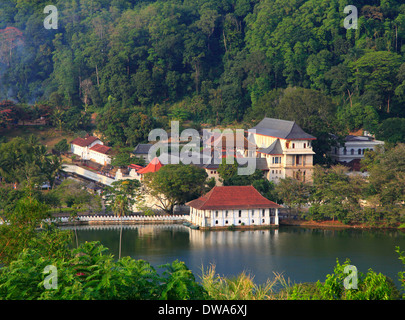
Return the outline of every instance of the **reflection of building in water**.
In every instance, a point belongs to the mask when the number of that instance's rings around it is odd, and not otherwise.
[[[190,229],[190,243],[191,247],[201,248],[215,246],[250,246],[253,244],[259,247],[263,247],[263,243],[270,243],[275,241],[278,237],[279,229],[263,230],[257,230],[235,231],[215,231],[209,232],[197,230]]]
[[[191,223],[203,227],[214,227],[237,226],[244,225],[248,226],[275,225],[279,225],[278,210],[281,206],[265,198],[252,186],[215,186],[211,191],[199,198],[187,203],[190,208],[190,213]]]

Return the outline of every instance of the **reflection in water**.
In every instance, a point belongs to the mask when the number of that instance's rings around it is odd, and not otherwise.
[[[280,227],[279,229],[235,231],[209,231],[193,230],[181,225],[124,225],[122,235],[122,255],[145,260],[156,266],[177,260],[183,261],[197,275],[201,274],[201,266],[207,267],[212,263],[216,265],[216,270],[220,275],[231,276],[246,271],[254,275],[256,283],[263,283],[276,272],[282,273],[293,282],[312,282],[325,279],[326,275],[332,272],[338,258],[341,263],[348,257],[360,272],[366,273],[369,268],[389,276],[398,284],[397,273],[403,268],[395,251],[395,245],[405,249],[405,237],[399,231],[378,231],[346,229],[342,230],[334,230],[293,227]],[[87,226],[77,228],[78,242],[91,241],[100,241],[114,256],[118,258],[120,226]]]

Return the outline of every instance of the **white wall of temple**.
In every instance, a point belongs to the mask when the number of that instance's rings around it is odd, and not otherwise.
[[[263,209],[221,210],[199,210],[194,208],[190,208],[191,223],[204,227],[221,227],[246,225],[247,226],[257,225],[258,226],[262,225],[279,224],[278,213],[278,209]]]

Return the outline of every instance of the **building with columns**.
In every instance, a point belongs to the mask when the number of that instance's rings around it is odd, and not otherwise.
[[[316,138],[302,130],[295,121],[290,121],[268,118],[264,118],[260,123],[247,131],[248,135],[248,140],[255,143],[257,147],[256,156],[267,159],[268,169],[269,169],[267,179],[276,183],[281,179],[289,177],[306,182],[312,181],[313,165],[313,156],[315,153],[312,148],[312,143]]]
[[[190,207],[190,213],[191,223],[202,228],[237,226],[266,226],[279,224],[278,214],[278,210],[281,206],[265,198],[252,186],[215,186],[211,191],[199,198],[191,201],[186,204]]]

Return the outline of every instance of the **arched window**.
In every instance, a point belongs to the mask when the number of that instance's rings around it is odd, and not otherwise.
[[[354,149],[351,149],[351,155],[354,155]]]
[[[361,149],[358,149],[358,155],[361,155]]]

